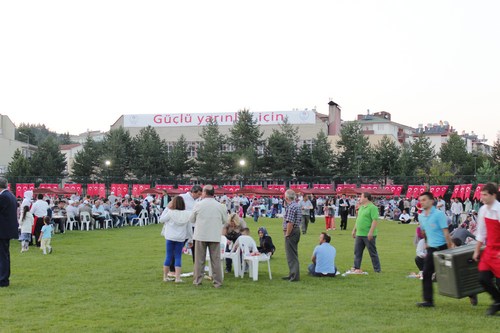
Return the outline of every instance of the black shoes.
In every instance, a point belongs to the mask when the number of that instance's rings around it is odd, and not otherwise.
[[[473,306],[477,306],[478,304],[478,300],[477,295],[473,295],[475,296],[471,296],[469,297],[470,303]]]
[[[500,303],[493,303],[488,309],[486,313],[486,315],[491,316],[495,315],[496,313],[500,311]]]
[[[426,308],[430,308],[434,307],[434,303],[432,302],[420,302],[416,304],[418,308],[419,307]]]
[[[282,280],[290,280],[290,277],[288,276],[284,277],[282,277]]]

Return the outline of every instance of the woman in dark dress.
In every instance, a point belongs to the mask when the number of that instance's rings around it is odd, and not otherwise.
[[[275,247],[272,241],[272,239],[269,235],[265,227],[261,227],[258,229],[258,233],[260,242],[260,246],[258,246],[258,251],[261,253],[267,254],[271,257],[274,253],[275,251]]]

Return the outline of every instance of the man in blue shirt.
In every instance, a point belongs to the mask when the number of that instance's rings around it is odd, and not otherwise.
[[[331,238],[326,232],[321,232],[319,239],[319,244],[314,250],[312,258],[312,264],[308,266],[309,274],[314,276],[321,277],[335,277],[337,271],[335,265],[336,249],[330,244]]]
[[[433,256],[434,252],[443,250],[454,247],[449,233],[446,215],[434,206],[434,197],[432,193],[428,192],[425,192],[420,195],[419,200],[422,207],[422,212],[418,217],[422,232],[425,236],[427,247],[427,254],[424,260],[423,279],[423,302],[417,304],[418,307],[434,307],[433,294],[432,277],[435,271]]]

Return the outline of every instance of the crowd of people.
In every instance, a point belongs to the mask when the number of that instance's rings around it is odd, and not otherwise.
[[[181,283],[182,253],[188,249],[192,254],[194,267],[193,285],[201,285],[205,277],[205,263],[208,255],[210,259],[211,280],[215,288],[221,287],[223,282],[221,255],[234,251],[244,244],[250,244],[251,255],[272,257],[277,249],[265,226],[258,228],[259,245],[255,244],[244,217],[247,213],[257,223],[260,216],[283,217],[284,250],[288,266],[288,274],[282,279],[292,282],[300,281],[301,273],[298,251],[301,236],[307,234],[309,223],[314,223],[316,215],[325,215],[325,231],[319,235],[319,243],[314,249],[307,271],[310,275],[318,277],[334,277],[339,273],[335,263],[337,252],[327,231],[336,229],[335,217],[340,217],[340,229],[346,230],[349,215],[356,217],[352,233],[354,240],[354,262],[348,273],[362,274],[361,266],[364,250],[368,251],[375,273],[382,272],[376,244],[379,220],[386,218],[393,219],[403,224],[418,223],[415,242],[417,255],[415,261],[423,282],[423,302],[417,304],[421,307],[434,307],[432,284],[435,269],[432,257],[434,252],[471,243],[477,244],[473,259],[479,261],[479,281],[494,300],[487,314],[496,314],[500,309],[500,204],[496,198],[498,188],[493,184],[488,184],[481,190],[481,203],[454,199],[448,203],[441,198],[436,198],[429,192],[422,193],[418,199],[409,200],[398,197],[374,200],[370,193],[363,193],[358,197],[316,197],[287,190],[282,198],[273,197],[253,198],[242,195],[216,197],[213,185],[193,186],[189,192],[170,198],[165,191],[161,196],[148,195],[144,198],[118,197],[113,194],[106,198],[79,197],[76,193],[69,200],[46,197],[42,194],[37,195],[35,201],[31,190],[26,192],[22,201],[17,199],[6,189],[7,181],[0,177],[0,286],[9,286],[10,269],[9,240],[17,237],[21,243],[21,252],[27,252],[31,244],[41,248],[43,255],[52,253],[51,237],[57,231],[65,233],[65,221],[72,220],[78,222],[85,213],[91,216],[91,225],[95,228],[104,228],[110,219],[113,227],[138,224],[137,219],[146,214],[151,223],[163,223],[162,235],[166,241],[166,252],[163,268],[163,281]],[[225,259],[225,272],[231,272],[234,264],[230,258]],[[471,295],[471,304],[477,304],[477,295]],[[221,249],[221,238],[226,242]],[[481,253],[483,244],[487,248]]]

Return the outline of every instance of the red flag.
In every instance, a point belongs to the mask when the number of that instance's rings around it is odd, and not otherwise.
[[[485,184],[478,184],[475,190],[473,200],[478,200],[480,199],[481,191]]]
[[[69,190],[73,192],[79,194],[77,195],[81,195],[82,191],[82,184],[65,184],[64,187],[64,189]]]
[[[466,188],[464,189],[464,193],[462,199],[463,200],[467,199],[465,198],[470,198],[472,189],[472,184],[467,184],[462,187]]]
[[[465,196],[465,190],[467,185],[461,185],[460,190],[458,197],[459,199],[464,200]]]
[[[413,198],[414,185],[409,185],[407,191],[406,198],[408,199]]]
[[[23,198],[24,197],[24,193],[29,190],[33,191],[35,186],[35,184],[33,183],[20,183],[16,184],[16,196],[19,197]]]
[[[455,185],[454,188],[453,193],[451,198],[460,197],[460,193],[461,185]]]
[[[140,196],[142,191],[150,188],[150,185],[148,184],[133,184],[132,189],[132,194],[135,198],[136,197]]]

